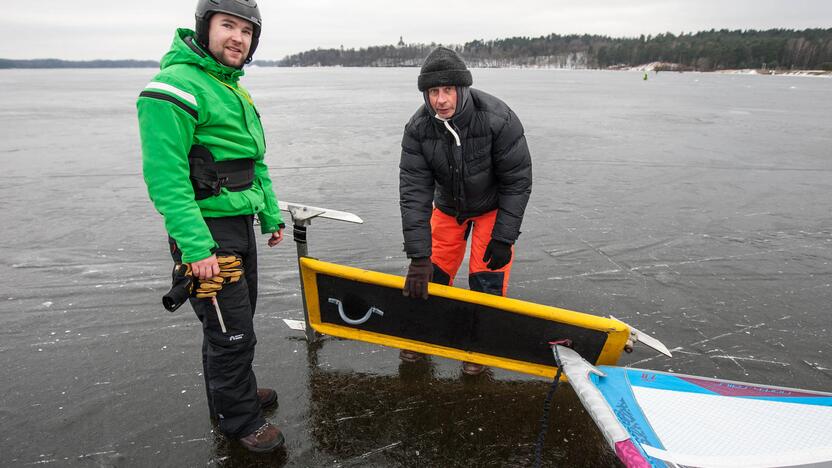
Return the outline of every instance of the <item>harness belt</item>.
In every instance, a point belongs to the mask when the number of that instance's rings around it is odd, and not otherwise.
[[[190,169],[190,177],[193,187],[196,200],[200,200],[221,194],[222,187],[234,192],[247,190],[252,186],[254,178],[254,160],[249,158],[221,161],[216,161],[208,148],[201,145],[195,145],[191,148],[188,158]]]

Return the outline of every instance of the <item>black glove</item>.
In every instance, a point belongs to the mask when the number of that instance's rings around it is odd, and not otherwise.
[[[488,270],[497,270],[505,266],[511,261],[512,255],[511,244],[506,243],[492,238],[486,249],[482,260],[487,263]]]
[[[426,299],[428,298],[428,283],[432,280],[433,274],[433,266],[429,257],[421,257],[411,259],[407,274],[403,291],[403,295],[407,297]]]

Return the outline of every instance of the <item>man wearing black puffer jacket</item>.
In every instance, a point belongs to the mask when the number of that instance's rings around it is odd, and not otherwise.
[[[431,52],[425,60],[418,79],[418,88],[423,94],[425,101],[406,125],[402,142],[400,169],[400,200],[405,250],[410,262],[403,292],[405,296],[426,299],[428,282],[451,285],[464,257],[467,240],[471,237],[471,254],[469,260],[469,289],[499,295],[506,294],[513,256],[513,245],[519,236],[521,224],[532,186],[531,158],[520,120],[508,106],[496,97],[472,88],[472,76],[462,59],[451,49],[440,47]],[[422,359],[421,354],[403,349],[399,357],[406,362]],[[465,362],[462,370],[468,374],[480,374],[485,367]]]

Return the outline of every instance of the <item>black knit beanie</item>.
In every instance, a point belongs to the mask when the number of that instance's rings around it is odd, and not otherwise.
[[[420,74],[418,78],[418,89],[423,92],[433,87],[446,86],[461,86],[466,87],[472,85],[472,76],[462,59],[458,56],[456,52],[448,48],[442,47],[438,47],[431,52],[426,58],[421,68]]]

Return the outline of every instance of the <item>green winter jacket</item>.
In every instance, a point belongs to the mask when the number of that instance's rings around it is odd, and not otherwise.
[[[163,215],[166,229],[182,251],[182,262],[190,263],[210,257],[217,246],[203,218],[255,214],[259,217],[262,233],[277,232],[283,224],[267,167],[264,162],[265,144],[264,133],[258,114],[248,93],[237,83],[244,71],[220,64],[197,45],[192,30],[178,29],[171,48],[161,61],[161,70],[140,94],[137,103],[139,125],[142,143],[143,173],[150,197],[157,210]],[[216,161],[248,158],[255,160],[255,177],[251,188],[236,193],[223,188],[221,194],[196,201],[190,177],[188,157],[192,145],[203,145],[211,151]]]

